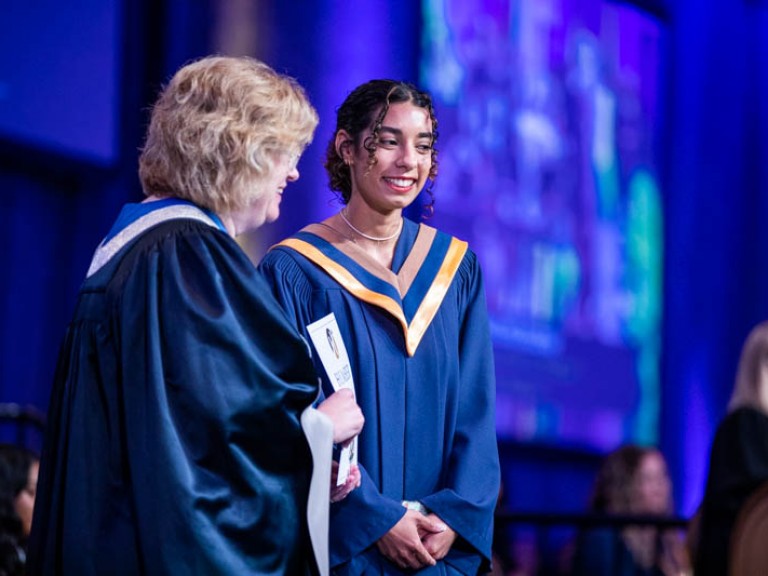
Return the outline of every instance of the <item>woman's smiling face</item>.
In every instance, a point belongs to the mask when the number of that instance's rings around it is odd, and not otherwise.
[[[350,149],[352,192],[350,202],[362,202],[375,211],[384,214],[407,207],[414,201],[426,183],[432,164],[433,128],[428,111],[409,102],[391,104],[381,124],[376,145],[376,163],[369,167],[369,153],[362,144],[354,150]],[[370,127],[361,136],[361,144],[373,134]]]

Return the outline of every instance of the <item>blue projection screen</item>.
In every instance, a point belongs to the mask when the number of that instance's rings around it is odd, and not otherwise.
[[[656,443],[658,435],[662,293],[663,210],[658,175],[659,91],[663,30],[659,21],[629,5],[597,0],[423,0],[423,42],[420,83],[433,94],[439,125],[439,168],[433,224],[470,242],[483,264],[497,367],[497,425],[499,437],[606,451],[625,441]]]
[[[121,48],[121,18],[122,2],[118,0],[4,0],[0,17],[0,139],[74,159],[104,165],[114,162],[118,155],[119,91]]]

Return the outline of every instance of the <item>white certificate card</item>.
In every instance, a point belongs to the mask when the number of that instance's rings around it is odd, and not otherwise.
[[[348,355],[334,314],[330,314],[308,325],[307,329],[317,354],[335,391],[345,388],[350,388],[354,393],[354,384]],[[339,458],[339,467],[337,481],[337,486],[344,484],[349,474],[350,466],[357,463],[357,436],[349,445],[342,449]]]

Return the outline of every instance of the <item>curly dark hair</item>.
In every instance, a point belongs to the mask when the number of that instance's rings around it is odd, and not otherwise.
[[[363,146],[368,152],[368,168],[374,166],[377,161],[375,155],[382,122],[388,111],[391,104],[409,102],[420,108],[426,109],[432,124],[432,138],[431,165],[428,177],[430,181],[426,189],[431,201],[423,207],[429,216],[434,210],[434,196],[432,190],[437,173],[438,162],[435,144],[438,136],[437,121],[430,95],[409,83],[386,79],[377,79],[358,86],[348,96],[337,111],[337,122],[333,137],[329,141],[326,153],[325,167],[329,177],[330,188],[339,193],[344,204],[349,202],[352,190],[350,168],[339,154],[335,145],[336,134],[341,130],[346,131],[353,139],[354,147]],[[371,127],[371,135],[361,142],[362,132]]]

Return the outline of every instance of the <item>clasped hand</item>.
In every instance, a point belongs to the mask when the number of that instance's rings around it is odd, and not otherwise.
[[[378,549],[386,558],[402,569],[419,569],[429,566],[434,566],[437,562],[445,557],[456,539],[456,533],[449,527],[435,514],[424,515],[416,511],[408,510],[395,526],[377,542]]]

